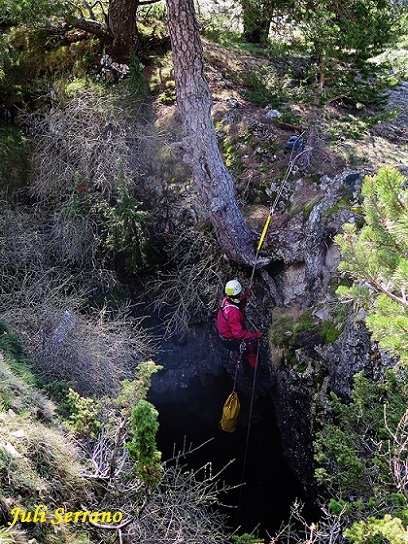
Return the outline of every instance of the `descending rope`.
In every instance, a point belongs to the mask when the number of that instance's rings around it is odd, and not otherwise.
[[[272,204],[267,218],[264,225],[257,247],[254,263],[250,277],[249,288],[252,289],[255,271],[259,253],[261,249],[273,215],[280,199],[287,181],[295,163],[296,157],[293,161],[293,155],[296,147],[296,143],[302,138],[306,131],[305,129],[294,141],[289,159],[288,165],[278,191]],[[244,482],[251,427],[257,372],[259,357],[260,342],[258,342],[257,347],[256,359],[257,363],[254,370],[250,403],[249,416],[244,455],[241,477],[240,493],[239,498],[237,516],[239,521],[242,496],[242,490]],[[237,376],[238,366],[244,352],[240,351],[240,355],[236,365],[233,391],[235,391]],[[254,326],[251,322],[249,318],[247,318],[251,325]]]
[[[257,246],[256,253],[249,284],[249,288],[252,288],[255,271],[259,253],[262,247],[273,214],[280,199],[287,181],[295,163],[295,160],[293,160],[293,156],[297,142],[302,138],[306,131],[306,130],[299,135],[293,143],[289,159],[289,163],[284,176],[281,183],[278,191],[272,204],[270,208],[269,214],[265,222],[259,241]]]
[[[251,397],[249,415],[249,419],[246,440],[246,444],[244,457],[242,473],[241,478],[241,483],[243,483],[245,473],[247,456],[249,441],[250,432],[251,426],[252,415],[254,399],[255,388],[256,378],[257,374],[258,364],[254,368],[254,372],[253,379]],[[259,343],[258,341],[257,352],[257,361],[259,354]]]
[[[272,204],[267,218],[264,225],[257,247],[254,264],[252,270],[249,284],[249,288],[252,288],[255,271],[259,253],[261,249],[273,215],[280,199],[290,174],[295,163],[293,159],[293,155],[296,147],[296,143],[300,140],[306,131],[303,131],[295,140],[292,147],[288,165],[278,191]],[[256,357],[257,365],[255,366],[253,378],[250,404],[248,425],[242,470],[240,492],[238,507],[238,520],[241,506],[242,492],[244,481],[249,443],[251,427],[253,407],[254,401],[257,372],[259,356],[260,343],[258,341]],[[236,382],[238,365],[240,359],[238,359],[235,375],[234,384],[234,391]],[[253,326],[251,322],[248,317],[249,322]],[[239,357],[243,357],[241,353]]]
[[[245,342],[241,342],[239,348],[239,356],[238,356],[235,368],[235,371],[234,380],[232,393],[234,393],[235,392],[237,379],[239,366],[242,360],[244,351],[245,351]]]
[[[246,466],[251,426],[253,408],[255,392],[255,388],[257,373],[258,364],[254,367],[254,372],[253,379],[250,404],[248,426],[247,431],[245,448],[244,453],[244,457],[241,476],[240,493],[239,497],[237,517],[239,518],[240,510],[241,508],[242,492],[244,481]],[[259,347],[260,345],[258,341],[256,357],[257,363],[259,359]]]

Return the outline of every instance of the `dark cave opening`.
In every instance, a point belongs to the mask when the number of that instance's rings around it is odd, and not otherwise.
[[[216,376],[208,374],[202,379],[197,377],[189,381],[188,387],[157,393],[154,389],[154,381],[149,397],[159,411],[158,449],[162,452],[164,460],[172,457],[174,452],[182,449],[184,441],[196,447],[212,439],[193,453],[186,456],[186,463],[189,468],[198,469],[208,462],[212,463],[214,474],[228,465],[219,478],[231,486],[246,482],[243,487],[228,492],[227,496],[221,496],[221,502],[234,507],[225,509],[231,528],[240,527],[239,534],[246,532],[253,533],[262,538],[272,536],[289,516],[291,506],[295,499],[306,500],[300,483],[289,467],[283,455],[280,433],[276,421],[273,401],[268,391],[256,389],[245,464],[245,473],[242,479],[248,430],[251,390],[237,391],[242,405],[235,433],[225,433],[218,428],[224,402],[231,391],[233,383],[230,375],[224,371]],[[236,460],[228,466],[231,459]]]
[[[286,266],[284,261],[282,260],[274,260],[264,267],[267,272],[271,277],[275,279],[277,275],[278,276],[284,271]]]

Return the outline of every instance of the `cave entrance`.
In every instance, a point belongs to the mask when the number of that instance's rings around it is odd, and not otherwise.
[[[149,397],[159,411],[158,449],[162,452],[164,460],[172,457],[174,452],[182,449],[184,441],[196,447],[211,439],[211,441],[186,457],[186,465],[192,469],[198,469],[208,462],[212,462],[214,474],[227,465],[232,458],[236,460],[223,471],[220,478],[231,486],[241,483],[247,436],[250,405],[250,390],[238,392],[241,404],[241,410],[236,431],[232,433],[225,433],[218,428],[223,405],[232,388],[232,380],[228,372],[224,371],[217,376],[209,375],[193,378],[186,387],[158,393],[154,389],[154,378]],[[239,533],[252,532],[263,538],[274,534],[289,516],[291,503],[297,498],[304,500],[304,494],[300,484],[288,466],[283,456],[280,433],[276,423],[274,406],[269,393],[265,391],[255,397],[244,476],[245,486],[241,489],[235,489],[220,498],[223,503],[235,507],[224,510],[229,517],[231,529],[240,526]]]

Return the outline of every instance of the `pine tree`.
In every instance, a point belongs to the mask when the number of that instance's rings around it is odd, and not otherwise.
[[[364,80],[374,87],[372,80],[379,68],[374,64],[366,61],[385,49],[395,35],[394,25],[399,11],[391,8],[387,0],[348,0],[341,2],[334,0],[299,0],[294,3],[293,16],[303,33],[317,67],[317,76],[321,92],[327,87],[332,88],[335,95],[352,100],[350,89],[355,88],[354,94],[363,101],[364,97],[372,101],[376,100],[376,93],[363,92],[358,90]]]
[[[340,265],[340,270],[347,272],[355,281],[351,288],[339,287],[339,294],[350,297],[361,307],[365,308],[368,312],[366,323],[381,347],[400,357],[402,363],[408,363],[408,194],[406,187],[406,179],[395,168],[389,167],[380,169],[377,175],[365,178],[362,188],[363,201],[362,208],[365,221],[363,228],[358,232],[356,225],[348,224],[344,226],[345,234],[336,236],[335,241],[340,247],[343,259]]]

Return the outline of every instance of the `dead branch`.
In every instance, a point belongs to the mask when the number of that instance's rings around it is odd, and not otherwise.
[[[106,492],[99,503],[81,507],[85,510],[99,510],[109,511],[120,510],[127,517],[119,526],[91,523],[96,529],[107,530],[117,529],[121,539],[123,537],[130,541],[142,544],[173,544],[177,542],[194,542],[198,544],[224,544],[228,537],[225,531],[225,517],[212,507],[219,501],[219,495],[233,489],[218,480],[221,473],[213,474],[210,462],[197,470],[188,470],[180,462],[181,457],[198,449],[191,446],[187,449],[185,445],[170,465],[168,460],[164,465],[163,476],[157,486],[148,497],[140,480],[124,480],[123,474],[116,472],[111,484],[106,486]],[[131,467],[127,464],[129,473]]]
[[[337,515],[332,514],[324,505],[322,508],[322,515],[318,523],[308,523],[302,513],[303,505],[300,501],[296,500],[292,506],[289,521],[277,534],[273,536],[269,535],[271,544],[341,544],[345,542],[345,537],[342,535],[346,526],[345,512],[345,508]]]
[[[276,123],[279,127],[287,128],[293,130],[299,131],[300,133],[303,129],[300,126],[277,120]]]
[[[117,458],[118,453],[120,448],[123,444],[125,440],[126,436],[126,432],[125,427],[128,421],[128,417],[122,417],[115,434],[114,447],[111,455],[111,459],[109,465],[109,477],[112,478],[115,476],[118,463]],[[119,472],[120,473],[124,463],[124,458],[122,458],[121,466]]]
[[[130,308],[124,308],[118,312],[112,313],[106,308],[92,311],[87,303],[87,289],[82,282],[87,276],[77,278],[75,289],[72,288],[72,277],[63,270],[56,267],[49,267],[43,253],[48,247],[40,237],[37,244],[31,242],[19,252],[20,243],[30,238],[30,230],[20,235],[14,230],[14,244],[1,244],[0,254],[3,258],[0,267],[1,286],[0,291],[0,317],[20,338],[25,347],[29,359],[43,377],[52,380],[62,380],[75,381],[78,391],[82,393],[111,393],[126,376],[132,375],[137,362],[149,357],[153,348],[152,339],[142,325],[143,320],[130,318]]]
[[[103,96],[95,90],[87,90],[71,98],[54,97],[52,107],[21,117],[20,121],[25,124],[35,140],[35,147],[33,157],[34,177],[33,190],[37,198],[60,201],[68,195],[76,195],[94,190],[102,191],[108,198],[119,185],[124,183],[130,188],[136,188],[136,180],[144,174],[151,161],[153,150],[157,142],[156,134],[150,124],[136,121],[132,114],[119,107],[114,98]]]
[[[182,337],[187,334],[190,325],[195,321],[206,320],[210,312],[217,307],[219,294],[222,290],[223,279],[228,273],[228,265],[219,251],[218,245],[214,239],[205,233],[192,228],[188,228],[173,237],[170,251],[173,257],[175,267],[173,271],[159,276],[152,285],[152,290],[157,294],[154,308],[164,319],[166,323],[166,336],[169,337],[176,334]]]
[[[206,441],[198,446],[194,447],[191,442],[187,448],[186,439],[185,435],[182,447],[177,453],[175,450],[175,444],[173,450],[173,456],[168,459],[164,462],[164,466],[174,461],[180,462],[181,458],[185,458],[188,455],[197,451],[206,445],[214,439],[212,437]]]
[[[396,484],[398,491],[408,500],[408,409],[404,414],[398,423],[395,431],[392,431],[388,425],[386,411],[386,407],[384,404],[384,419],[385,425],[392,438],[388,447],[387,455],[391,473]]]

